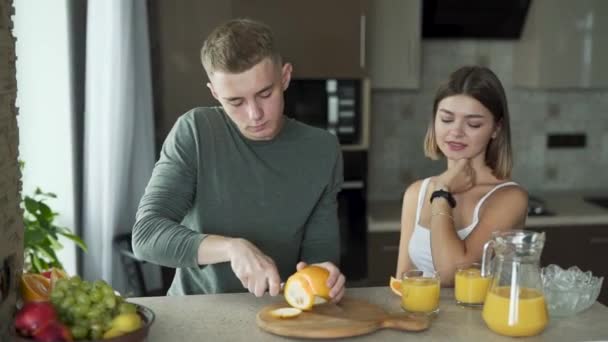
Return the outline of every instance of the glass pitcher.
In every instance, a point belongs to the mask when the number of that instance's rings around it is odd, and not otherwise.
[[[523,230],[515,230],[506,232],[494,232],[491,240],[485,244],[482,261],[482,276],[493,276],[483,308],[482,317],[489,328],[499,334],[509,336],[532,336],[541,333],[548,323],[548,313],[544,295],[540,269],[540,258],[545,240],[545,234]],[[494,258],[490,263],[490,254],[494,251]]]

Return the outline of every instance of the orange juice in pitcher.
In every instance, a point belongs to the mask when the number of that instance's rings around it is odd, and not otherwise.
[[[491,267],[492,279],[483,307],[482,317],[489,329],[501,335],[517,337],[533,336],[542,332],[548,324],[549,318],[540,275],[540,255],[544,245],[545,237],[544,233],[520,230],[505,232],[495,232],[492,239],[484,247],[482,266],[482,275],[489,273],[489,251],[493,249],[495,256]]]
[[[511,300],[511,294],[512,288],[508,287],[497,287],[488,294],[483,310],[482,317],[490,329],[500,334],[510,336],[531,336],[536,335],[543,331],[548,322],[548,312],[543,294],[535,289],[519,288],[517,296],[515,300]]]

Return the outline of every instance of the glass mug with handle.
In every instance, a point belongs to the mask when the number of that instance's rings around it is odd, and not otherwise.
[[[437,313],[439,309],[440,287],[440,280],[438,272],[427,272],[416,269],[405,271],[402,276],[401,291],[402,295],[401,300],[401,305],[404,310],[414,313],[429,314]]]

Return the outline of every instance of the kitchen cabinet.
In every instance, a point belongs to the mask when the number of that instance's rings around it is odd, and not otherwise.
[[[599,88],[608,87],[608,45],[605,37],[608,32],[608,21],[603,19],[608,17],[608,2],[601,0],[583,0],[579,1],[563,0],[536,0],[532,2],[520,40],[515,44],[513,68],[514,72],[513,81],[516,86],[532,88]]]
[[[565,269],[575,265],[579,267],[582,271],[591,271],[594,276],[604,277],[603,287],[598,300],[608,306],[608,226],[598,225],[592,226],[574,226],[554,227],[544,228],[540,227],[526,228],[532,230],[545,232],[546,236],[546,240],[541,257],[541,264],[543,267],[551,264],[555,264]]]
[[[390,277],[395,275],[396,268],[399,249],[400,232],[397,228],[397,231],[392,232],[374,232],[368,234],[368,286],[388,286]]]
[[[285,61],[294,64],[293,78],[361,78],[366,76],[366,63],[365,48],[367,8],[368,4],[366,0],[319,0],[297,1],[271,0],[232,0],[233,6],[233,16],[238,17],[247,17],[259,20],[269,25],[273,30],[277,43]]]
[[[416,89],[420,88],[421,54],[421,34],[422,0],[376,0],[371,2],[369,12],[368,48],[369,62],[369,72],[372,89]]]
[[[207,80],[200,58],[200,50],[207,35],[217,26],[231,17],[232,7],[230,1],[216,0],[188,0],[176,1],[148,0],[148,7],[154,101],[155,114],[156,144],[158,150],[170,130],[179,116],[194,107],[219,105],[206,86]]]

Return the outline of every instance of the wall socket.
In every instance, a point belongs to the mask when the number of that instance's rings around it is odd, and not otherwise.
[[[560,148],[586,148],[587,137],[585,133],[567,133],[551,134],[551,133],[547,135],[547,148],[551,149]]]

